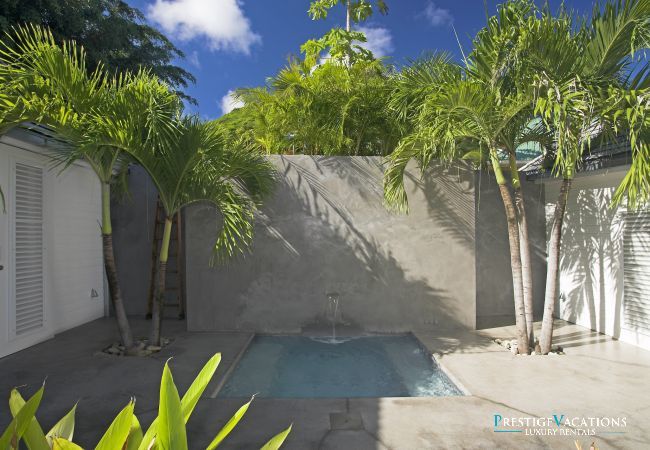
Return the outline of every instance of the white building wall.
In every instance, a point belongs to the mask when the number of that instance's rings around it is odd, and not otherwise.
[[[625,300],[623,239],[625,222],[625,205],[615,208],[610,207],[613,195],[627,170],[627,166],[597,173],[581,174],[574,179],[567,203],[567,209],[563,227],[560,270],[560,298],[556,308],[556,315],[565,320],[645,348],[650,348],[650,337],[626,326],[623,305]],[[550,234],[555,203],[559,193],[560,180],[547,181],[545,196],[546,200],[547,238]]]
[[[52,331],[56,333],[104,316],[103,293],[103,265],[101,235],[101,189],[97,178],[90,168],[77,165],[58,175],[58,171],[52,171],[47,174],[46,183],[49,187],[50,200],[45,206],[46,221],[45,230],[45,240],[48,246],[45,263],[48,298],[52,305]]]
[[[40,165],[46,169],[43,180],[44,304],[45,319],[43,328],[25,336],[15,337],[11,331],[12,280],[10,267],[12,247],[10,230],[13,210],[9,204],[5,215],[0,209],[0,261],[6,268],[0,272],[0,358],[51,337],[57,333],[103,316],[104,310],[103,263],[100,223],[101,219],[101,195],[99,182],[90,168],[83,163],[75,164],[61,173],[61,167],[54,167],[46,147],[18,132],[3,136],[0,141],[0,179],[8,203],[12,201],[12,165],[18,162]]]

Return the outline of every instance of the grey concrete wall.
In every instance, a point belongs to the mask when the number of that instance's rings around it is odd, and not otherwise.
[[[140,166],[131,166],[128,176],[129,196],[112,199],[112,217],[114,249],[119,280],[127,314],[145,316],[147,308],[147,300],[151,270],[152,234],[154,229],[157,195],[157,191],[146,172]]]
[[[466,168],[432,168],[422,180],[415,169],[409,169],[407,180],[411,211],[408,216],[388,213],[382,202],[382,167],[380,158],[286,156],[272,158],[281,176],[274,195],[266,202],[256,226],[252,256],[230,262],[226,267],[209,268],[208,264],[219,221],[219,215],[208,205],[195,205],[186,211],[186,247],[188,326],[189,330],[251,330],[265,332],[297,332],[322,320],[328,292],[339,292],[344,322],[367,331],[392,332],[429,329],[461,325],[473,328],[476,321],[475,220],[474,172]]]
[[[515,318],[514,313],[513,290],[508,237],[504,206],[494,175],[486,172],[476,172],[476,185],[477,189],[476,204],[476,272],[477,294],[476,302],[477,328],[486,328],[514,324]],[[541,318],[545,285],[546,269],[546,245],[544,185],[522,180],[522,185],[529,229],[533,269],[533,286],[536,318]]]

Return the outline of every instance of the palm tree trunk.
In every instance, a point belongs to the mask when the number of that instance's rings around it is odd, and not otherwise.
[[[165,220],[163,238],[161,244],[160,254],[158,262],[156,286],[154,293],[154,300],[152,310],[152,327],[150,340],[150,344],[156,346],[160,346],[161,340],[161,333],[163,306],[165,294],[166,278],[166,272],[172,225],[172,218],[168,215]]]
[[[110,183],[102,183],[102,228],[103,256],[105,269],[109,290],[109,295],[115,314],[121,341],[125,348],[128,354],[134,347],[133,337],[125,310],[120,288],[118,282],[116,266],[114,255],[110,209]]]
[[[540,345],[542,354],[546,354],[551,351],[553,330],[553,314],[555,306],[555,302],[558,296],[560,251],[561,251],[561,238],[563,222],[566,209],[566,205],[572,182],[571,177],[565,177],[562,182],[559,195],[555,207],[552,228],[548,245],[547,272],[544,308],[540,341]]]
[[[346,5],[346,31],[350,32],[351,30],[351,0],[347,0]]]
[[[534,318],[533,312],[534,308],[532,264],[526,212],[524,198],[517,166],[515,154],[510,153],[510,161],[511,175],[514,191],[514,198],[517,214],[520,239],[520,254],[522,269],[522,277],[524,305],[529,346],[534,346],[535,339],[533,322]]]
[[[529,350],[528,333],[527,333],[523,291],[522,266],[521,262],[520,241],[516,211],[512,197],[503,175],[497,155],[495,153],[491,155],[492,163],[502,199],[505,209],[507,221],[513,285],[513,291],[518,349],[518,353],[527,354]]]

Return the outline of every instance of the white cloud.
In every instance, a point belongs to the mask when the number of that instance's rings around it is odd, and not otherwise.
[[[198,52],[195,50],[190,53],[190,54],[187,58],[188,62],[193,66],[197,68],[201,68],[201,63],[198,56]]]
[[[454,19],[451,13],[448,9],[437,7],[434,2],[429,1],[424,11],[424,15],[429,21],[431,25],[436,26],[441,26],[448,25],[452,24]]]
[[[386,56],[391,53],[394,49],[391,32],[388,29],[380,27],[366,27],[361,26],[355,30],[362,32],[366,35],[367,42],[363,43],[359,43],[360,46],[369,50],[373,53],[375,57],[381,57]]]
[[[235,91],[230,90],[221,98],[220,105],[223,116],[228,113],[237,108],[241,108],[244,104],[241,100],[234,98]]]
[[[198,38],[205,38],[212,50],[225,50],[249,54],[252,46],[257,43],[261,42],[261,37],[252,30],[250,22],[243,12],[241,0],[157,0],[147,8],[147,15],[150,20],[159,24],[165,32],[169,33],[181,40],[186,41]]]

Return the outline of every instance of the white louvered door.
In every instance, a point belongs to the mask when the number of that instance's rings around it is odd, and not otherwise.
[[[630,331],[650,336],[650,211],[643,210],[636,212],[627,212],[625,219],[624,246],[624,281],[623,326]]]
[[[45,325],[46,316],[44,288],[44,258],[43,221],[44,171],[43,167],[33,162],[14,161],[12,175],[11,216],[11,233],[10,238],[12,245],[11,283],[10,310],[10,338],[17,340],[41,332]]]

